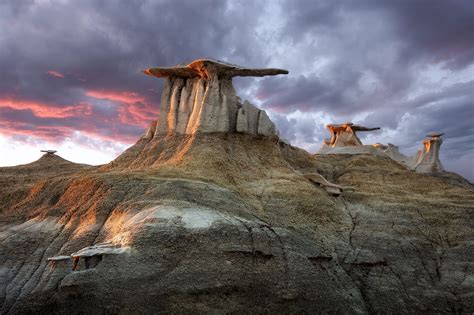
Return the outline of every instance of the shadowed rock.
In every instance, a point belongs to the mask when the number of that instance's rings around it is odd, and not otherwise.
[[[281,69],[252,69],[209,59],[199,59],[187,65],[168,68],[162,67],[146,69],[145,74],[161,78],[166,78],[165,86],[163,91],[161,100],[160,117],[153,130],[148,131],[146,137],[164,134],[194,134],[198,132],[208,133],[213,132],[239,132],[269,136],[277,135],[276,128],[265,113],[248,102],[242,105],[239,101],[232,83],[232,78],[236,76],[263,76],[285,74],[289,72]]]

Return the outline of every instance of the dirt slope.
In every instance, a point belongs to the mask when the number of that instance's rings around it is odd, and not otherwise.
[[[372,156],[313,156],[302,150],[280,143],[276,139],[246,135],[217,133],[142,139],[110,164],[98,168],[58,167],[56,161],[48,162],[54,175],[45,176],[45,163],[30,164],[31,182],[19,182],[0,192],[0,297],[1,313],[56,312],[78,313],[225,312],[292,313],[305,311],[311,313],[334,312],[362,313],[437,312],[468,313],[474,311],[473,242],[474,189],[470,184],[446,175],[437,177],[414,173],[387,158]],[[346,187],[340,198],[329,197],[323,189],[310,183],[301,175],[316,170],[335,183]],[[24,166],[0,170],[0,181],[5,182],[24,171]],[[56,261],[48,261],[48,257],[72,255],[78,259],[63,257]],[[98,243],[85,254],[75,252]]]

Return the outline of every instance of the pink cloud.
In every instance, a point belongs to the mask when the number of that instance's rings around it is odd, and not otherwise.
[[[86,90],[86,95],[97,99],[108,99],[108,100],[126,103],[144,102],[145,98],[137,93],[133,92],[129,92],[125,91],[126,92],[116,91],[94,90],[88,90],[87,92]]]
[[[45,118],[63,118],[84,115],[91,115],[92,111],[92,106],[86,103],[82,103],[75,105],[64,106],[60,107],[56,107],[49,104],[37,102],[20,100],[8,99],[0,99],[0,108],[10,108],[18,110],[31,110],[35,116]]]
[[[64,78],[66,77],[62,74],[56,71],[51,70],[47,72],[47,74],[52,76],[55,77],[60,78]]]
[[[0,108],[3,112],[4,118],[0,127],[0,133],[8,137],[26,137],[46,140],[51,142],[58,143],[73,136],[75,131],[81,132],[85,139],[89,137],[98,141],[118,141],[122,143],[132,143],[136,141],[141,131],[147,127],[151,120],[157,119],[159,106],[147,101],[145,97],[133,92],[128,92],[97,90],[88,90],[84,93],[91,98],[88,103],[82,102],[71,105],[52,104],[44,102],[23,99],[16,97],[6,96],[0,99]],[[94,104],[94,99],[107,99],[117,103],[115,107],[101,110],[102,103]]]
[[[145,97],[135,92],[124,91],[88,90],[84,93],[88,96],[98,99],[106,99],[112,101],[121,103],[117,110],[118,114],[118,120],[124,124],[146,127],[152,119],[156,119],[157,115],[157,107],[147,101]]]

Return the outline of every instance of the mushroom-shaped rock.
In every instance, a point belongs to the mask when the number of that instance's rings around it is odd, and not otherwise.
[[[76,252],[71,254],[74,263],[72,269],[77,271],[79,268],[81,258],[84,258],[84,268],[87,269],[92,268],[98,265],[102,260],[103,255],[114,255],[126,253],[130,252],[130,247],[123,247],[109,243],[104,243],[86,247]]]
[[[166,78],[165,86],[162,94],[159,119],[155,127],[155,132],[147,131],[145,138],[162,134],[193,134],[199,132],[241,132],[265,135],[275,135],[276,131],[272,122],[266,119],[266,114],[248,102],[241,105],[236,95],[231,79],[236,76],[264,76],[285,74],[289,72],[281,69],[252,69],[210,59],[199,59],[185,66],[150,68],[144,71],[145,74],[161,78]]]
[[[324,187],[328,194],[336,197],[342,194],[343,190],[341,186],[334,184],[328,181],[321,175],[317,173],[309,173],[302,175],[306,178],[312,182],[321,186]]]
[[[58,151],[54,150],[40,150],[40,152],[42,152],[46,154],[47,155],[52,155],[56,153]]]
[[[330,131],[332,136],[330,141],[328,145],[331,147],[361,146],[362,146],[362,143],[355,132],[362,131],[368,131],[379,130],[381,127],[370,128],[348,122],[343,124],[330,124],[326,126]]]
[[[423,173],[433,173],[442,172],[444,169],[439,159],[439,152],[442,142],[441,136],[444,134],[438,133],[433,133],[426,136],[431,138],[423,141],[424,146],[423,150],[419,150],[412,161],[413,164],[411,166],[416,172]]]

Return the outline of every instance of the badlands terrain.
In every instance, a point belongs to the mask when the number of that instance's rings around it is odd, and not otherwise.
[[[185,98],[165,94],[161,116],[168,115],[169,119],[154,123],[135,144],[108,165],[90,166],[72,163],[54,154],[47,154],[32,164],[0,168],[0,314],[37,313],[95,314],[102,313],[346,313],[350,314],[387,313],[474,313],[474,187],[459,175],[443,171],[431,174],[419,173],[386,156],[370,154],[310,154],[279,139],[271,122],[247,105],[246,114],[228,82],[213,81],[212,75],[179,68],[178,73],[193,76],[178,84],[180,90],[190,85],[192,93],[224,86],[227,91],[212,99],[205,92],[202,103],[197,96],[187,98],[209,107],[227,102],[228,106],[191,121],[196,104],[190,107]],[[343,189],[337,198],[303,175],[316,172]],[[182,132],[170,132],[170,126],[180,126]],[[179,124],[183,112],[187,123]]]

